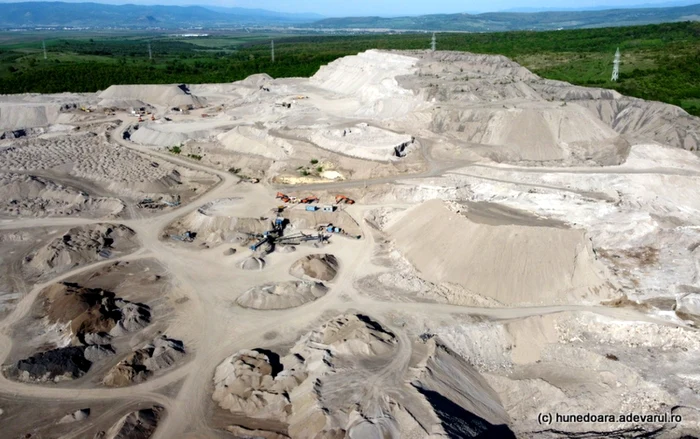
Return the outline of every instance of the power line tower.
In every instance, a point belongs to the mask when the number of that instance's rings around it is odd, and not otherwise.
[[[275,61],[275,53],[274,40],[271,40],[271,62],[274,63]]]
[[[616,51],[613,63],[614,64],[613,71],[611,79],[611,81],[615,82],[618,81],[619,77],[619,69],[621,60],[621,56],[619,48],[619,46]]]
[[[148,46],[149,60],[153,61],[152,60],[153,58],[152,55],[152,49],[151,44],[152,43],[148,42]]]
[[[432,34],[431,47],[431,51],[434,52],[436,51],[436,34],[434,33]]]
[[[46,47],[45,42],[46,41],[42,40],[42,45],[44,58],[46,61],[47,57],[47,51]]]

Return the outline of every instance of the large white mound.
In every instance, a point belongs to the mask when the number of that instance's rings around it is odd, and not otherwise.
[[[573,101],[577,104],[589,109],[604,122],[620,133],[656,141],[673,147],[696,151],[700,149],[700,118],[691,116],[679,107],[659,102],[647,101],[622,95],[612,90],[574,86],[565,82],[548,80],[543,80],[538,83],[531,84],[544,99],[564,100],[569,102]]]
[[[294,151],[293,145],[285,139],[271,135],[267,129],[251,126],[238,126],[231,130],[218,136],[218,140],[226,149],[241,153],[260,156],[276,160],[281,160],[293,155]]]
[[[329,254],[317,254],[306,256],[296,261],[290,268],[290,274],[301,279],[326,282],[331,281],[336,277],[338,271],[339,265],[337,258],[333,255]]]
[[[519,64],[502,55],[493,55],[479,54],[464,52],[442,51],[437,51],[428,54],[428,66],[424,68],[429,72],[439,74],[446,68],[453,70],[459,69],[459,73],[471,74],[477,77],[502,78],[515,79],[519,81],[528,81],[537,79],[538,77],[527,69]]]
[[[209,103],[218,102],[223,98],[229,100],[245,99],[259,93],[261,86],[269,85],[275,79],[264,73],[259,74],[254,74],[242,80],[231,83],[209,84],[190,84],[190,92],[198,97],[210,99]]]
[[[620,135],[601,121],[591,112],[577,105],[557,106],[542,103],[524,107],[504,109],[500,108],[483,108],[465,109],[459,112],[449,111],[437,113],[432,125],[436,132],[457,131],[464,140],[473,143],[504,147],[497,151],[506,154],[508,159],[536,161],[562,160],[575,156],[582,158],[597,158],[605,164],[618,164],[622,161],[616,143]]]
[[[150,145],[167,147],[184,143],[190,140],[207,140],[214,137],[219,133],[225,129],[226,125],[231,125],[226,122],[218,121],[179,123],[172,122],[166,123],[160,121],[153,123],[140,123],[138,129],[134,130],[130,133],[130,140],[143,145]]]
[[[400,86],[397,77],[414,74],[417,70],[416,65],[419,58],[374,50],[370,50],[354,56],[348,56],[337,60],[321,68],[310,80],[311,84],[334,92],[340,95],[350,96],[365,104],[357,113],[361,114],[389,117],[405,113],[416,107],[418,101],[413,92]]]
[[[0,216],[21,217],[68,216],[90,216],[97,217],[109,215],[116,215],[124,209],[124,203],[116,198],[91,197],[86,193],[59,184],[45,178],[24,174],[0,173]]]
[[[245,308],[249,308],[263,310],[287,309],[297,307],[322,297],[327,293],[328,289],[321,283],[306,281],[290,281],[286,282],[272,283],[254,287],[241,295],[236,301],[237,304]]]
[[[118,106],[131,107],[136,100],[144,103],[166,107],[181,106],[186,106],[191,105],[197,107],[204,105],[204,101],[198,97],[190,94],[186,86],[182,85],[112,85],[97,96],[101,99],[100,106]],[[126,105],[114,105],[120,102]]]
[[[692,151],[700,151],[700,120],[696,117],[691,116],[679,107],[658,102],[650,102],[632,98],[624,97],[618,100],[606,100],[581,102],[580,105],[584,105],[599,114],[603,121],[610,124],[615,130],[621,133],[655,140],[664,144]]]
[[[177,220],[169,225],[165,235],[180,235],[186,232],[196,233],[197,242],[202,242],[212,245],[217,245],[223,242],[245,242],[250,239],[250,235],[263,233],[271,228],[270,221],[256,218],[239,217],[235,215],[239,203],[237,199],[223,199],[211,202]]]
[[[382,52],[375,50],[370,50],[354,56],[343,57],[321,68],[311,79],[312,84],[338,93],[358,96],[364,98],[373,98],[394,95],[410,95],[411,92],[400,87],[396,80],[396,76],[412,74],[416,71],[417,58],[391,53]]]
[[[473,215],[474,220],[449,208],[443,201],[433,200],[414,207],[388,227],[388,231],[397,246],[426,279],[432,282],[449,282],[459,284],[472,293],[491,298],[508,305],[534,305],[576,302],[609,297],[611,291],[602,275],[602,266],[597,263],[588,239],[583,230],[558,227],[540,227],[537,220],[530,220],[533,225],[526,225],[528,220],[514,221],[510,218],[501,222],[493,217]]]
[[[47,126],[55,122],[58,118],[61,106],[58,104],[24,104],[0,103],[0,132],[7,130],[13,130]]]
[[[360,124],[344,129],[339,128],[315,131],[311,135],[309,139],[321,148],[342,154],[369,160],[388,161],[398,157],[397,151],[401,151],[405,155],[404,148],[410,146],[413,140],[412,136],[405,134],[401,134],[364,124]]]

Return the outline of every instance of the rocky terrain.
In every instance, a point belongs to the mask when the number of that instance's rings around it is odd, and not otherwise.
[[[339,268],[339,263],[337,259],[334,255],[327,254],[323,255],[318,254],[316,255],[310,255],[300,259],[294,263],[290,269],[290,274],[299,278],[326,282],[331,281],[336,278]]]
[[[258,286],[243,293],[237,300],[237,304],[242,307],[249,308],[266,310],[271,309],[284,309],[297,307],[324,296],[329,289],[321,283],[302,281],[292,281],[290,282],[282,282],[274,284],[267,284]]]
[[[446,438],[687,438],[700,436],[699,362],[700,358],[700,203],[695,191],[700,183],[700,120],[673,106],[630,98],[606,89],[586,88],[542,79],[505,57],[453,52],[385,52],[373,50],[331,62],[310,79],[256,75],[235,83],[143,86],[119,85],[94,94],[0,96],[0,417],[6,437],[165,438]],[[575,422],[568,415],[612,415],[610,419]]]
[[[111,369],[104,379],[104,384],[113,387],[119,387],[142,382],[155,373],[173,366],[177,361],[185,356],[185,351],[183,343],[178,340],[169,339],[164,336],[160,336],[148,344],[130,354]]]

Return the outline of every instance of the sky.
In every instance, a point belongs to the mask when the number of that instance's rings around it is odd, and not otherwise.
[[[130,3],[137,4],[185,5],[210,5],[265,9],[282,12],[295,12],[316,13],[329,17],[356,16],[393,16],[467,12],[471,13],[501,11],[516,8],[536,8],[577,9],[605,6],[605,8],[626,7],[641,5],[660,5],[667,6],[671,3],[687,4],[700,3],[700,0],[535,0],[374,0],[209,0],[90,0],[101,3],[120,4]],[[19,0],[0,0],[6,2]]]

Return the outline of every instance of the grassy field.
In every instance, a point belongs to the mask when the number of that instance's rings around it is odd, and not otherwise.
[[[0,93],[40,92],[45,93],[68,91],[85,92],[100,90],[112,84],[135,83],[175,83],[228,82],[242,79],[251,74],[264,72],[276,77],[311,76],[322,65],[341,57],[369,49],[426,49],[430,43],[430,34],[334,36],[295,36],[248,33],[230,34],[217,33],[208,37],[184,38],[176,36],[145,34],[98,34],[90,36],[70,34],[35,34],[0,34]],[[540,32],[478,33],[474,34],[452,33],[438,34],[438,49],[506,55],[544,77],[568,81],[575,84],[613,88],[625,94],[679,105],[700,117],[700,22],[687,22],[646,26]],[[620,82],[610,82],[613,55],[618,46],[623,54]],[[276,63],[270,61],[269,41],[274,36],[276,46]],[[42,39],[47,43],[48,59],[43,60]],[[153,61],[148,58],[148,43],[153,51]]]

